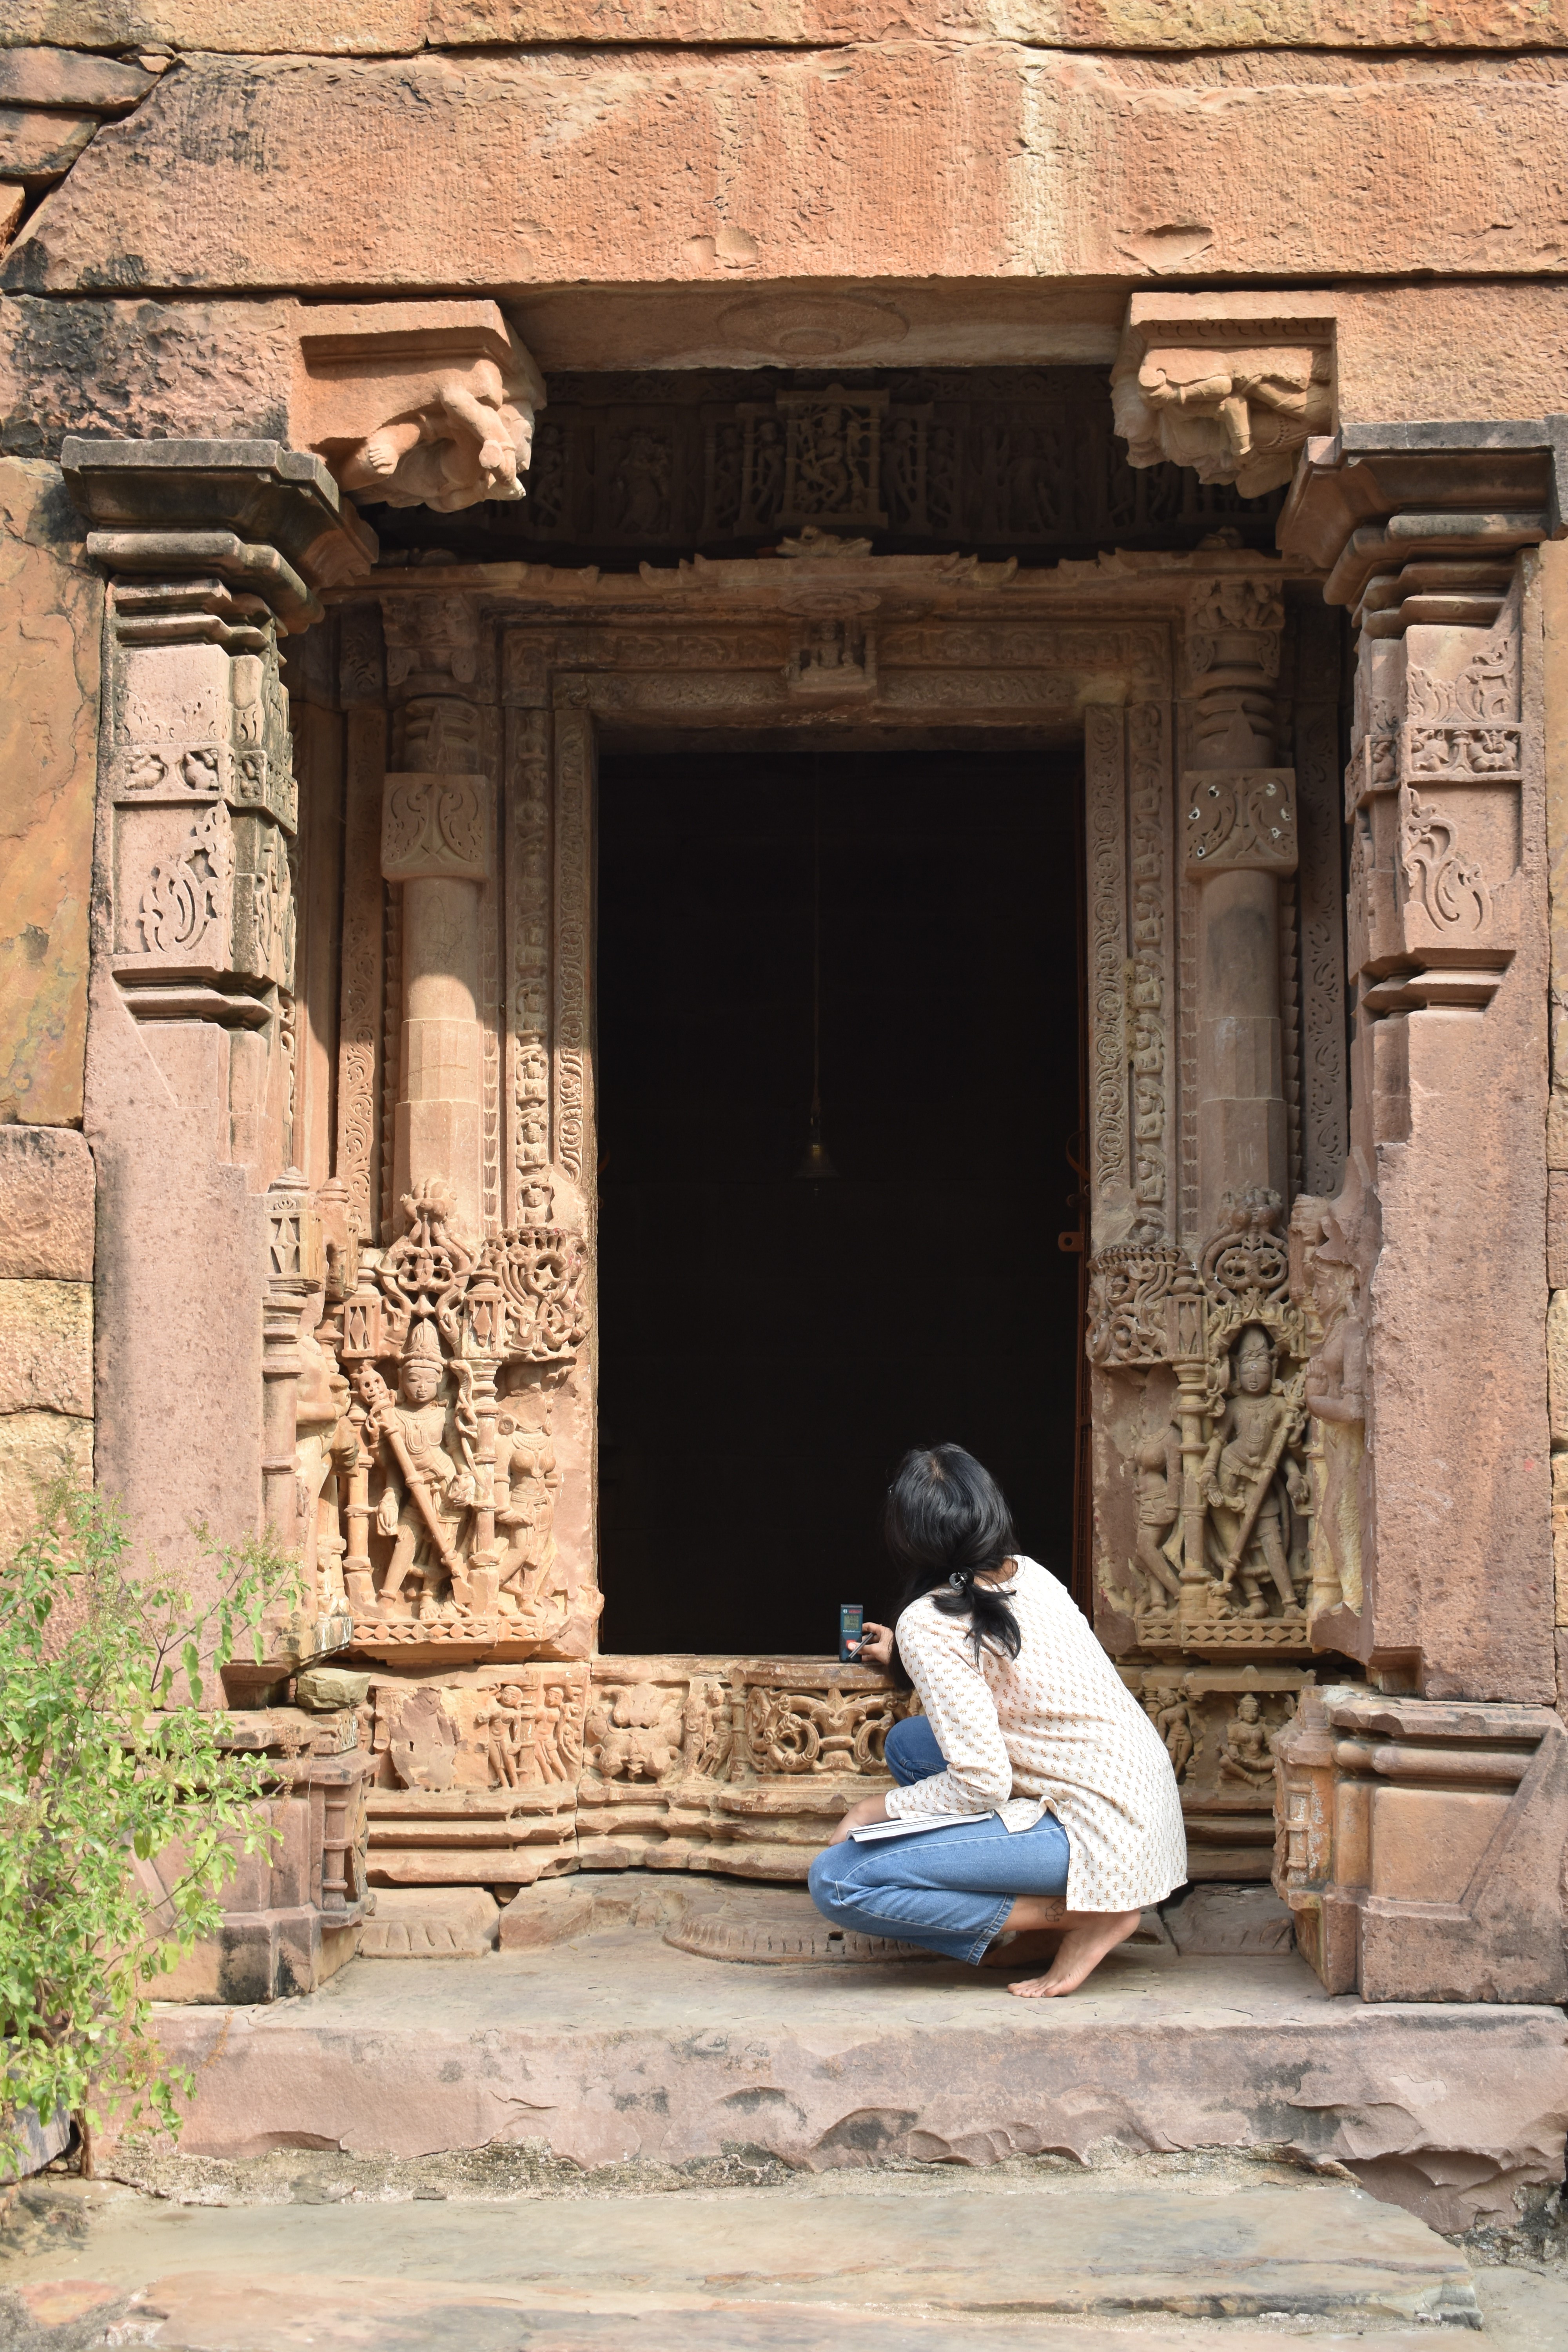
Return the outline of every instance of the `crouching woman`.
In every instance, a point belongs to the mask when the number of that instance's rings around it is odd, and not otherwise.
[[[898,1787],[851,1806],[809,1874],[815,1903],[837,1927],[910,1942],[976,1965],[1004,1931],[1059,1930],[1060,1940],[1046,1974],[1009,1984],[1013,1994],[1047,1997],[1071,1992],[1138,1927],[1142,1907],[1163,1899],[1186,1878],[1185,1840],[1177,1786],[1165,1746],[1065,1589],[1040,1565],[1018,1554],[1007,1505],[985,1469],[956,1444],[908,1454],[889,1491],[884,1530],[889,1553],[906,1580],[895,1630],[871,1625],[861,1655],[918,1690],[925,1713],[893,1727],[886,1756]],[[973,1816],[942,1827],[859,1844],[849,1833],[865,1823],[927,1815]]]

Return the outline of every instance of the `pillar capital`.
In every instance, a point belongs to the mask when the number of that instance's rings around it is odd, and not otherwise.
[[[1512,582],[1514,558],[1521,549],[1568,533],[1568,416],[1484,423],[1346,424],[1336,434],[1309,436],[1279,524],[1279,544],[1325,574],[1325,601],[1347,607],[1371,638],[1400,636],[1411,625],[1491,626]]]

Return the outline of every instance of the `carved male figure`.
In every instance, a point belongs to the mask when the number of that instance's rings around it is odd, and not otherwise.
[[[1265,1786],[1272,1778],[1274,1769],[1268,1732],[1261,1718],[1259,1701],[1256,1696],[1247,1692],[1239,1698],[1237,1714],[1226,1726],[1225,1750],[1219,1761],[1220,1779],[1237,1780],[1255,1788]]]
[[[1284,1609],[1290,1610],[1296,1600],[1282,1526],[1286,1501],[1305,1507],[1309,1492],[1300,1466],[1285,1452],[1300,1420],[1295,1407],[1274,1389],[1274,1356],[1267,1332],[1256,1323],[1244,1329],[1232,1352],[1232,1391],[1211,1439],[1200,1474],[1204,1496],[1215,1515],[1210,1543],[1219,1538],[1220,1591],[1228,1592],[1238,1575],[1247,1598],[1243,1614],[1256,1618],[1267,1614],[1259,1571],[1270,1576]]]
[[[466,1598],[460,1567],[453,1573],[460,1522],[476,1497],[472,1447],[478,1423],[461,1401],[450,1403],[440,1395],[446,1370],[435,1325],[426,1318],[412,1323],[401,1367],[397,1397],[380,1411],[376,1434],[384,1481],[377,1522],[380,1533],[394,1539],[394,1550],[382,1584],[383,1601],[397,1598],[411,1570],[418,1570],[426,1595],[437,1595],[445,1574],[452,1574],[456,1596]],[[440,1546],[422,1498],[445,1534]]]

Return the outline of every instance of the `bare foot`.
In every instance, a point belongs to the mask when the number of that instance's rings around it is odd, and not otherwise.
[[[1105,1956],[1135,1933],[1142,1916],[1140,1909],[1110,1914],[1080,1914],[1064,1934],[1053,1965],[1044,1977],[1011,1983],[1009,1992],[1025,1997],[1050,1997],[1069,1993],[1082,1984]]]

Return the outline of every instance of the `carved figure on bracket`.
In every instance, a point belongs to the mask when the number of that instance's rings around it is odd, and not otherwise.
[[[1332,362],[1327,334],[1294,341],[1244,342],[1239,324],[1226,341],[1205,338],[1202,327],[1166,327],[1145,321],[1128,326],[1111,378],[1115,431],[1127,441],[1129,464],[1143,468],[1167,461],[1191,467],[1205,484],[1233,484],[1243,498],[1258,498],[1291,479],[1298,454],[1309,436],[1333,430]]]
[[[289,424],[294,441],[321,454],[343,490],[399,508],[425,505],[443,513],[459,510],[486,499],[514,501],[525,495],[521,477],[531,464],[535,415],[546,404],[542,378],[493,302],[383,303],[303,311]]]

